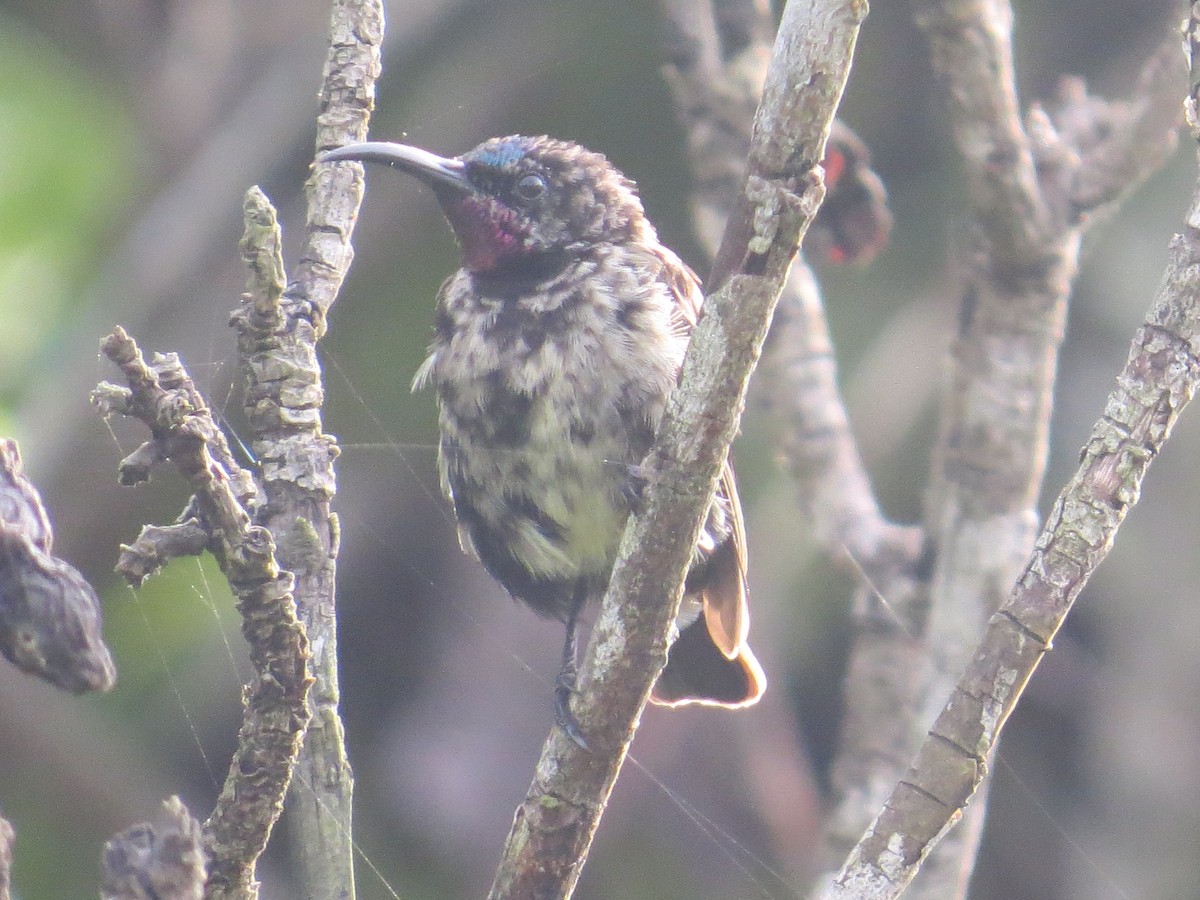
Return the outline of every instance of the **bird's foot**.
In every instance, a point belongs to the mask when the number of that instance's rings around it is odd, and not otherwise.
[[[626,501],[631,512],[640,514],[643,504],[645,491],[649,482],[649,473],[643,464],[634,464],[618,461],[607,461],[608,465],[612,467],[618,472],[621,479],[620,490],[622,498]]]
[[[583,736],[578,722],[570,708],[570,698],[575,692],[575,680],[574,673],[563,671],[556,680],[554,705],[555,719],[556,723],[572,741],[585,751],[590,749]]]

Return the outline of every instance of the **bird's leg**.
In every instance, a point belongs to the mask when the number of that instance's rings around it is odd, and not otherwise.
[[[581,586],[576,586],[566,621],[566,632],[562,652],[561,667],[556,680],[555,695],[555,720],[559,727],[578,745],[585,750],[589,749],[583,737],[577,721],[570,708],[570,699],[576,688],[577,678],[577,621],[587,596],[586,590]]]

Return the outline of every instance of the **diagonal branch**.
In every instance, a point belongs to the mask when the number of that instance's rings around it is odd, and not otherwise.
[[[528,796],[517,812],[490,896],[494,898],[567,897],[573,891],[605,804],[620,769],[651,686],[665,662],[668,640],[699,528],[738,423],[747,384],[793,256],[823,194],[818,164],[846,80],[865,2],[822,3],[792,0],[785,9],[755,126],[747,175],[712,283],[720,288],[708,296],[647,466],[650,477],[644,508],[628,525],[581,671],[580,694],[574,710],[594,749],[586,752],[555,729],[546,743]]]
[[[846,682],[847,714],[841,728],[840,751],[831,776],[837,801],[827,832],[834,847],[827,855],[832,866],[851,847],[877,804],[864,799],[883,759],[898,778],[922,732],[917,725],[924,646],[910,636],[916,632],[918,588],[914,572],[923,539],[920,529],[895,525],[883,517],[862,460],[837,383],[837,367],[817,279],[803,259],[797,259],[779,303],[752,391],[768,412],[778,457],[797,483],[803,521],[830,555],[866,575],[872,589],[860,588],[854,610],[858,632]],[[762,3],[736,6],[743,18],[754,13],[751,23],[741,22],[732,41],[716,8],[727,14],[729,6],[704,0],[670,0],[663,4],[672,36],[667,77],[688,138],[695,183],[693,205],[696,228],[703,245],[715,251],[750,139],[750,125],[769,57],[770,10]],[[878,602],[873,589],[887,598],[887,605]],[[774,782],[762,786],[763,791],[775,792]]]
[[[1028,681],[1085,584],[1111,548],[1119,525],[1139,497],[1142,481],[1181,412],[1200,386],[1200,187],[1198,183],[1184,232],[1171,242],[1171,256],[1154,306],[1135,336],[1130,356],[1085,447],[1078,470],[1058,498],[1034,551],[1007,602],[993,616],[971,662],[908,771],[824,897],[829,898],[896,897],[912,879],[922,860],[961,811],[985,776],[988,757]]]
[[[819,541],[836,557],[848,556],[886,583],[892,580],[887,574],[919,555],[919,535],[915,530],[892,526],[883,519],[861,459],[837,385],[836,365],[816,280],[803,260],[796,260],[764,351],[757,396],[769,409],[781,458],[798,482],[806,520]],[[701,242],[714,253],[720,240],[720,227],[739,188],[754,110],[769,60],[770,9],[764,4],[715,5],[707,0],[666,0],[663,5],[671,32],[669,65],[664,70],[687,134],[695,182],[693,197],[694,220]]]
[[[950,698],[910,768],[824,897],[896,897],[984,781],[986,758],[1034,668],[1091,572],[1102,560],[1153,456],[1195,385],[1196,248],[1193,234],[1177,240],[1159,300],[1142,330],[1104,418],[1097,425],[1075,478],[1066,488],[1035,547],[1033,502],[1040,486],[1056,355],[1080,241],[1094,207],[1110,204],[1162,162],[1174,142],[1173,90],[1164,48],[1151,57],[1138,84],[1154,92],[1120,105],[1094,100],[1070,83],[1056,111],[1031,113],[1025,139],[1039,165],[1036,198],[1022,193],[1021,153],[980,152],[980,135],[1012,135],[1006,128],[971,120],[980,113],[963,99],[973,85],[985,93],[996,90],[965,61],[963,51],[937,47],[944,39],[973,48],[980,35],[1009,39],[984,21],[997,15],[997,4],[933,4],[920,14],[948,79],[952,66],[969,67],[952,91],[958,142],[967,162],[977,229],[934,483],[930,520],[938,551],[931,593],[930,643],[938,654],[927,694],[931,703]],[[970,866],[951,863],[941,868],[943,878],[919,882],[925,896],[957,896]],[[1087,161],[1126,159],[1123,175],[1086,170]],[[954,853],[960,860],[974,857],[974,840],[968,839]],[[1079,127],[1089,120],[1122,122],[1118,129]],[[972,28],[960,17],[966,5],[982,17]],[[983,641],[970,655],[981,622],[991,615]],[[995,158],[1002,184],[987,186]],[[999,590],[1015,579],[1017,585],[1005,604]],[[1020,226],[1015,216],[1046,217]],[[984,806],[977,796],[970,813],[977,817]],[[1005,196],[1013,206],[1005,214],[997,205]],[[956,687],[951,677],[971,660]],[[1105,187],[1100,191],[1079,190],[1089,182]],[[1045,243],[1040,248],[1032,236],[1041,229]],[[1137,134],[1141,152],[1127,151]],[[1001,50],[983,59],[1005,58]]]
[[[962,248],[963,281],[959,320],[932,467],[926,522],[933,558],[925,635],[930,652],[922,726],[933,718],[972,651],[983,623],[999,606],[1032,549],[1037,527],[1036,503],[1044,474],[1058,355],[1064,334],[1069,293],[1078,270],[1082,236],[1097,217],[1087,215],[1075,193],[1082,184],[1105,188],[1087,200],[1093,207],[1111,203],[1160,166],[1175,143],[1174,91],[1163,75],[1162,51],[1152,57],[1141,82],[1159,89],[1130,107],[1087,97],[1081,86],[1064,93],[1048,114],[1036,106],[1025,123],[1019,116],[1011,49],[1012,11],[1006,0],[921,0],[916,9],[917,21],[929,39],[934,69],[944,87],[954,139],[965,166],[972,229]],[[932,898],[962,893],[970,866],[952,859],[936,870],[946,883],[923,879],[920,886]],[[1085,166],[1105,157],[1128,163],[1120,179],[1092,175]],[[959,859],[973,859],[980,827],[958,829]],[[1110,124],[1118,121],[1117,110],[1137,110],[1116,128],[1086,129],[1078,125],[1103,111]],[[1134,137],[1141,140],[1139,155],[1126,151]],[[985,803],[978,801],[969,815],[981,816]]]

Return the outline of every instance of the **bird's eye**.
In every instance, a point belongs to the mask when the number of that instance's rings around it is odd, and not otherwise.
[[[542,176],[535,174],[527,174],[519,179],[514,187],[519,197],[527,201],[534,201],[544,195],[547,189],[547,182]]]

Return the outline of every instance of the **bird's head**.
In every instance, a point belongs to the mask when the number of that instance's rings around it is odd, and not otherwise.
[[[356,161],[382,163],[417,176],[431,186],[461,245],[465,267],[476,273],[518,272],[547,258],[580,256],[598,244],[634,241],[652,234],[633,184],[603,156],[573,143],[545,137],[510,136],[490,139],[457,158],[444,158],[412,146],[379,142],[355,143],[322,153],[317,162]]]

